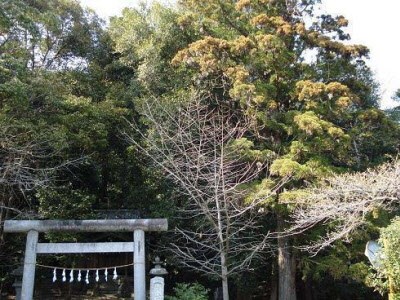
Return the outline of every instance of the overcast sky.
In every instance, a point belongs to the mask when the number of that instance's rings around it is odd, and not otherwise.
[[[381,107],[385,108],[396,105],[391,99],[394,93],[400,86],[400,13],[400,0],[382,0],[378,1],[368,0],[322,0],[323,4],[322,11],[334,14],[340,14],[345,16],[350,22],[348,30],[352,38],[352,42],[363,44],[369,47],[371,52],[370,57],[369,64],[381,85],[382,95]],[[129,6],[133,7],[138,5],[139,0],[79,0],[83,5],[90,7],[96,11],[98,15],[106,19],[114,15],[119,15],[122,9]],[[173,3],[173,0],[164,0],[163,3]]]

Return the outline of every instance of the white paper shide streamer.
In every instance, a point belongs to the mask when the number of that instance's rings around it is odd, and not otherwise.
[[[71,269],[70,274],[70,282],[71,284],[74,280],[74,276],[73,271],[74,273],[73,269]]]
[[[66,282],[69,275],[69,283],[73,283],[75,280],[81,282],[83,279],[82,273],[86,271],[84,280],[86,284],[89,284],[89,279],[90,271],[95,272],[94,277],[95,281],[99,283],[100,277],[99,271],[100,272],[104,270],[104,279],[106,282],[108,281],[109,269],[113,269],[112,274],[112,279],[117,281],[118,277],[117,268],[126,267],[134,264],[126,265],[112,267],[100,268],[79,269],[67,268],[62,268],[62,277],[61,278],[62,282]],[[42,265],[38,264],[38,266],[49,268],[53,268],[53,274],[52,281],[55,282],[57,281],[57,269],[61,269],[57,267],[51,266]],[[77,275],[73,272],[78,271]],[[68,274],[67,276],[67,272],[69,272]]]

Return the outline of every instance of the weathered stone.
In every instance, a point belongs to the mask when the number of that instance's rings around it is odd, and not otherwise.
[[[6,220],[4,224],[4,232],[10,233],[27,232],[31,230],[34,230],[38,232],[132,232],[137,229],[145,231],[166,231],[168,228],[168,224],[167,219],[120,219],[116,220]]]
[[[27,235],[27,239],[25,252],[24,267],[23,272],[22,289],[21,300],[33,300],[34,284],[35,275],[36,259],[36,250],[38,239],[38,231],[30,230]]]
[[[38,243],[37,248],[37,254],[62,253],[109,253],[134,252],[134,242],[104,242],[102,243]]]
[[[153,278],[150,281],[150,300],[164,300],[164,278],[158,276]]]
[[[146,275],[145,270],[145,256],[144,231],[139,229],[134,231],[134,244],[135,244],[133,256],[134,266],[134,299],[145,300],[146,298],[146,284],[144,279]]]

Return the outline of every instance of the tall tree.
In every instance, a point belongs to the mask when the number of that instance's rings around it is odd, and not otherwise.
[[[1,263],[0,274],[2,283],[9,283],[10,270],[17,261],[17,253],[13,248],[18,241],[14,240],[5,242],[3,238],[2,227],[4,219],[26,214],[30,217],[37,212],[37,202],[34,196],[38,189],[48,188],[61,172],[72,166],[63,155],[67,143],[57,122],[58,117],[62,110],[60,106],[66,96],[70,94],[70,89],[63,81],[63,71],[70,68],[78,68],[81,63],[85,63],[93,41],[100,29],[98,21],[92,13],[85,11],[74,1],[29,1],[7,0],[0,3],[0,125],[1,129],[0,140],[0,175],[2,179],[0,183],[0,257]]]
[[[196,34],[191,27],[185,27],[181,22],[181,16],[178,12],[171,8],[165,7],[156,2],[149,7],[143,6],[137,9],[129,8],[123,9],[121,17],[115,17],[111,19],[110,26],[108,31],[115,45],[115,50],[119,55],[119,61],[122,65],[132,67],[136,70],[135,82],[137,90],[142,93],[141,97],[137,96],[135,100],[139,103],[141,98],[145,98],[142,94],[150,94],[157,96],[167,93],[174,94],[178,93],[183,87],[187,87],[190,82],[190,77],[187,76],[187,70],[178,70],[171,66],[171,60],[178,51],[186,46],[195,39]]]
[[[17,217],[76,218],[93,217],[96,209],[139,208],[149,211],[148,206],[136,200],[154,188],[143,184],[145,175],[139,159],[129,154],[128,143],[119,138],[121,127],[127,126],[123,118],[130,118],[135,114],[131,99],[136,92],[129,84],[135,73],[132,68],[120,64],[112,48],[113,44],[108,35],[102,28],[102,22],[92,11],[84,9],[74,0],[34,1],[7,0],[0,2],[0,173],[1,177],[0,220]],[[9,284],[10,270],[18,261],[17,252],[13,250],[17,241],[11,240],[5,242],[0,228],[1,265],[0,270],[1,281]]]
[[[360,169],[381,158],[384,152],[395,153],[398,136],[394,126],[376,107],[375,90],[367,86],[373,81],[363,59],[369,52],[365,46],[343,43],[349,37],[343,32],[348,22],[343,16],[334,17],[326,15],[315,16],[315,1],[250,1],[199,1],[183,0],[179,2],[184,9],[182,24],[188,24],[197,29],[198,39],[186,48],[178,52],[171,63],[192,70],[193,89],[210,92],[214,95],[212,105],[227,103],[238,110],[252,123],[255,136],[252,140],[257,146],[274,152],[275,157],[268,171],[270,175],[278,177],[291,176],[292,180],[286,187],[286,191],[276,196],[273,207],[276,213],[278,229],[283,229],[289,207],[296,204],[296,195],[308,182],[317,180],[325,174],[353,168]],[[296,299],[295,284],[295,259],[290,249],[291,241],[287,236],[278,236],[279,299]],[[370,148],[371,137],[377,139],[376,147]],[[312,18],[313,24],[307,25],[306,18]],[[390,134],[382,134],[382,130],[390,130]],[[377,122],[382,126],[376,127]]]
[[[264,186],[270,186],[270,190],[264,192],[260,198],[246,205],[246,186],[259,177],[269,159],[269,151],[252,150],[252,144],[243,137],[250,132],[246,122],[227,107],[210,108],[204,102],[203,96],[191,95],[187,105],[183,104],[177,111],[169,111],[156,104],[149,104],[143,113],[151,130],[144,147],[135,138],[131,139],[132,143],[152,159],[156,167],[161,168],[168,178],[175,183],[177,190],[188,200],[179,210],[186,221],[183,228],[176,228],[178,241],[172,242],[171,251],[180,259],[182,264],[204,274],[222,279],[223,300],[229,300],[228,280],[234,274],[246,271],[254,258],[264,252],[268,245],[268,236],[262,236],[259,222],[257,223],[257,211],[265,197],[276,193],[279,188],[269,178],[264,179]]]
[[[80,54],[72,50],[78,43],[73,46],[67,40],[67,36],[71,39],[78,36],[78,32],[71,29],[80,25],[88,27],[91,21],[81,8],[74,2],[63,2],[55,1],[50,4],[43,1],[34,2],[18,1],[2,1],[0,19],[1,32],[0,41],[1,63],[0,74],[0,113],[2,128],[8,132],[1,136],[3,154],[2,167],[3,178],[12,178],[12,184],[8,186],[10,193],[4,193],[9,207],[18,208],[13,201],[18,201],[22,194],[36,185],[40,180],[36,175],[44,173],[47,168],[54,164],[62,143],[59,138],[54,134],[55,128],[50,129],[53,120],[46,118],[59,112],[57,105],[69,90],[62,85],[59,77],[54,73],[47,72],[57,60],[58,67],[72,60],[77,60]],[[9,181],[2,181],[2,187],[6,188]],[[66,50],[62,55],[61,47]],[[19,174],[18,178],[11,176]]]

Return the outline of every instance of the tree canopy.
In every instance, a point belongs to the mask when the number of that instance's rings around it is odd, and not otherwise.
[[[396,156],[399,150],[400,132],[396,109],[384,111],[379,108],[379,88],[367,64],[368,50],[366,46],[352,44],[346,29],[348,22],[345,16],[319,15],[318,0],[180,0],[174,8],[157,3],[125,9],[107,25],[90,9],[83,9],[76,0],[34,1],[4,0],[0,5],[0,222],[10,218],[95,218],[103,210],[127,209],[145,217],[167,217],[176,231],[150,242],[152,249],[163,248],[177,282],[200,274],[188,269],[188,258],[208,263],[212,270],[201,277],[202,283],[213,288],[219,285],[218,276],[224,280],[224,300],[268,297],[275,299],[312,299],[364,296],[371,299],[379,297],[363,283],[367,268],[364,263],[362,243],[371,237],[375,238],[398,212],[397,208],[380,207],[378,216],[360,229],[356,222],[347,233],[354,233],[350,244],[339,234],[332,241],[333,250],[324,249],[313,259],[298,249],[319,237],[334,234],[338,225],[351,223],[350,215],[374,214],[374,209],[362,205],[361,209],[352,211],[347,208],[354,204],[353,194],[359,190],[337,189],[335,183],[340,182],[345,187],[353,177],[347,172],[364,172]],[[19,247],[18,241],[11,241],[0,231],[0,291],[10,289],[11,280],[9,272],[18,260],[9,250]],[[290,223],[305,215],[317,217],[312,230],[304,231],[310,223],[289,234],[285,231]],[[315,210],[322,202],[332,208],[346,213],[323,225],[324,215]],[[204,251],[190,252],[189,242],[182,243],[177,234],[184,227],[191,243],[201,247]],[[258,240],[264,241],[253,260],[246,260],[246,251],[258,246]],[[369,178],[362,192],[375,193],[376,182]],[[328,198],[343,193],[350,197],[345,201]],[[217,251],[211,240],[215,235],[219,242]],[[318,191],[316,198],[306,198],[311,191]],[[243,265],[241,272],[228,272]],[[46,235],[45,239],[58,239],[53,235]],[[76,240],[93,237],[75,236]]]

